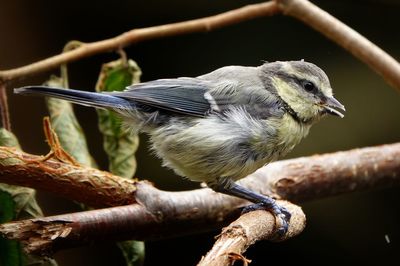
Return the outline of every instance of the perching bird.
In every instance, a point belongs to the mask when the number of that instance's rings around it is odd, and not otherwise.
[[[129,127],[150,134],[152,148],[163,161],[164,165],[170,167],[178,174],[194,181],[204,182],[215,191],[242,198],[255,203],[250,209],[264,208],[275,214],[278,226],[277,231],[281,236],[287,232],[290,214],[284,207],[280,206],[271,198],[251,191],[234,182],[248,175],[264,165],[285,155],[308,134],[311,125],[327,114],[344,117],[337,109],[345,111],[344,106],[333,97],[331,88],[327,75],[314,64],[302,61],[264,63],[258,67],[231,66],[223,67],[207,74],[193,78],[186,77],[170,79],[161,79],[129,86],[125,91],[99,93],[39,86],[32,86],[15,89],[16,94],[34,94],[60,98],[79,104],[113,110],[121,115]]]

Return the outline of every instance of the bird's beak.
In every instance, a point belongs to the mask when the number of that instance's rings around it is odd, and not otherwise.
[[[325,112],[329,114],[338,116],[342,118],[344,117],[344,115],[336,109],[338,109],[344,111],[345,111],[345,107],[337,100],[333,97],[329,97],[325,103],[321,106],[324,108]]]

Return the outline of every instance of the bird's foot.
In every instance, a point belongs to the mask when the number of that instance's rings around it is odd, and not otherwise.
[[[273,213],[276,219],[276,229],[277,227],[275,234],[276,236],[272,238],[274,239],[278,239],[282,237],[287,233],[290,219],[291,218],[291,214],[285,207],[281,206],[278,205],[274,200],[270,198],[267,198],[263,201],[247,206],[243,208],[242,213],[245,213],[257,210],[265,210],[269,211]]]

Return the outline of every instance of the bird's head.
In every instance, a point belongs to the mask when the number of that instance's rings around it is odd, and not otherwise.
[[[338,110],[346,111],[344,106],[337,100],[333,96],[332,89],[328,78],[324,71],[315,65],[301,60],[303,61],[292,61],[267,63],[262,66],[262,70],[270,80],[272,86],[278,95],[287,105],[288,109],[302,121],[307,123],[316,121],[327,113],[341,117],[345,116]]]

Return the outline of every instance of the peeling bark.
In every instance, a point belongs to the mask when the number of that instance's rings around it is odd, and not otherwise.
[[[97,240],[112,240],[133,239],[144,240],[171,237],[212,230],[225,225],[239,217],[240,207],[249,204],[244,200],[216,193],[209,189],[180,192],[169,192],[158,190],[145,181],[130,181],[99,170],[65,164],[52,159],[44,161],[38,156],[29,155],[10,148],[0,147],[0,182],[27,186],[54,191],[63,196],[97,206],[119,205],[129,203],[138,203],[132,205],[56,216],[30,220],[18,221],[0,225],[0,232],[10,238],[24,241],[32,253],[49,254],[59,249]],[[361,190],[400,185],[400,143],[294,159],[276,162],[264,167],[241,181],[242,185],[260,193],[271,194],[277,197],[298,202]],[[54,220],[56,231],[51,242],[40,245],[42,230],[34,231],[35,238],[25,233],[33,224],[50,226]],[[66,231],[64,226],[72,228],[70,232]],[[63,227],[58,227],[61,220]],[[44,238],[48,235],[46,229]]]
[[[0,182],[16,185],[30,187],[51,192],[64,197],[84,203],[93,207],[100,207],[124,205],[135,203],[135,199],[134,194],[136,190],[135,184],[138,181],[125,179],[114,175],[108,172],[102,171],[92,168],[64,163],[54,159],[41,156],[31,155],[10,147],[0,147]]]

